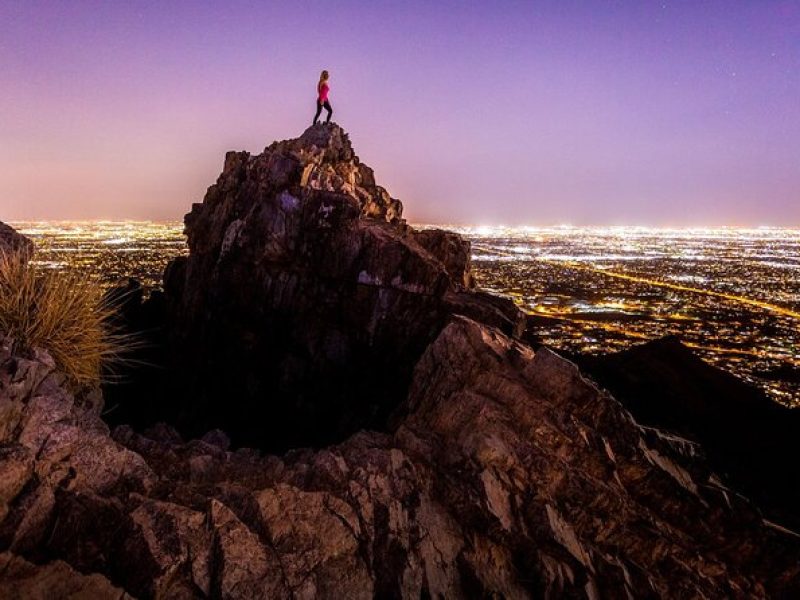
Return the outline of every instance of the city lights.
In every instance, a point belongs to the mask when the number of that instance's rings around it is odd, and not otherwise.
[[[800,403],[800,231],[768,228],[748,229],[686,229],[543,227],[484,227],[452,227],[472,242],[474,275],[480,287],[512,298],[523,310],[537,317],[535,333],[543,344],[570,352],[601,353],[625,349],[633,344],[671,334],[676,335],[703,358],[764,389],[775,400],[792,406]],[[80,270],[106,288],[132,276],[149,289],[159,287],[164,267],[170,259],[187,252],[181,222],[50,222],[13,224],[37,243],[36,260],[45,267]]]

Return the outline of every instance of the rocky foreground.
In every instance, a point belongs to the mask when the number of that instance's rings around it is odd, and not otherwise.
[[[376,184],[339,127],[319,125],[294,140],[272,144],[262,155],[229,154],[221,178],[187,217],[190,256],[167,267],[164,296],[125,307],[127,323],[156,326],[160,375],[144,370],[126,390],[107,390],[125,416],[137,413],[131,395],[158,381],[174,396],[171,404],[157,388],[139,398],[147,419],[171,423],[108,426],[101,418],[103,399],[96,390],[72,394],[45,351],[14,356],[6,339],[0,348],[0,597],[316,598],[428,597],[589,598],[759,598],[800,596],[800,536],[764,519],[757,508],[713,473],[696,442],[638,423],[618,401],[584,377],[575,365],[545,348],[534,350],[521,340],[520,316],[508,303],[471,290],[467,244],[451,233],[415,231],[402,221],[401,205]],[[253,446],[284,449],[272,455],[242,446]]]

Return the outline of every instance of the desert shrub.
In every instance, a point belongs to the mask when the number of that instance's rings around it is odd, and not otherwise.
[[[23,253],[0,253],[0,330],[12,340],[17,351],[39,347],[48,351],[58,367],[76,388],[98,384],[108,371],[104,366],[119,360],[132,342],[130,337],[117,332],[110,322],[116,308],[104,300],[102,289],[87,276],[77,272],[66,272],[45,268],[28,259]]]

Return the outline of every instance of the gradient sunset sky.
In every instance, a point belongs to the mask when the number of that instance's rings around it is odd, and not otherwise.
[[[44,2],[0,0],[0,220],[104,218],[179,219],[218,177],[226,150],[243,149],[258,153],[273,140],[299,136],[312,120],[319,70],[329,69],[334,119],[349,132],[356,150],[392,195],[402,199],[410,222],[502,224],[800,225],[800,1],[699,1],[403,2],[199,2]]]

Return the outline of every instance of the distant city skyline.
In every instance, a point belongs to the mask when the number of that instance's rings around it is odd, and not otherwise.
[[[274,140],[299,136],[314,116],[314,87],[321,69],[329,69],[333,119],[349,132],[358,156],[375,169],[377,181],[403,202],[409,222],[506,225],[800,226],[800,1],[617,2],[378,2],[208,3],[20,2],[5,0],[0,13],[0,221],[85,218],[179,220],[218,177],[226,150],[260,151]]]

